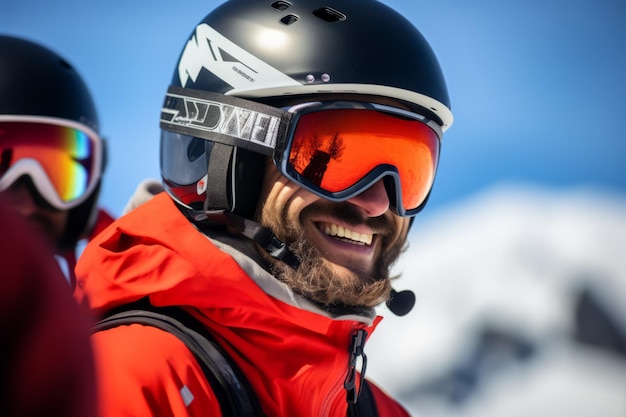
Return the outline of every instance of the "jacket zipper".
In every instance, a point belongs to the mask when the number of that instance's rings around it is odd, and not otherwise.
[[[365,375],[367,363],[367,356],[365,355],[364,348],[367,336],[367,331],[360,329],[353,334],[350,350],[350,359],[348,369],[348,373],[344,382],[344,387],[347,392],[347,399],[348,403],[356,404],[363,382]],[[358,387],[356,383],[358,360],[360,356],[362,359]]]
[[[347,373],[345,377],[339,377],[322,405],[320,412],[320,417],[329,417],[331,406],[340,393],[345,390],[347,393],[347,402],[356,403],[365,375],[367,362],[367,358],[364,352],[364,347],[367,337],[367,332],[363,329],[358,329],[353,333],[350,345],[348,350],[350,354],[349,359]],[[358,360],[360,356],[362,360],[360,371],[358,390],[356,382],[358,367]]]

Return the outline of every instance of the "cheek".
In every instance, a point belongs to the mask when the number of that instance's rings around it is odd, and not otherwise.
[[[408,234],[410,223],[410,218],[404,218],[394,215],[395,227],[396,233],[393,234],[392,239],[394,239],[388,243],[394,246],[399,245],[403,245],[406,240]]]
[[[277,194],[276,205],[276,209],[282,210],[291,224],[301,224],[300,216],[303,210],[319,199],[318,197],[296,185],[288,181],[287,184],[284,185]]]
[[[62,211],[60,212],[55,212],[53,216],[53,221],[55,225],[55,229],[58,237],[60,238],[64,234],[67,227],[68,220],[69,214],[67,211]]]
[[[400,235],[402,239],[406,239],[407,236],[409,231],[410,225],[411,223],[410,218],[399,218],[399,227]]]
[[[264,215],[268,214],[267,211],[270,210],[275,213],[284,213],[287,206],[286,214],[290,221],[297,221],[300,211],[318,199],[318,197],[292,182],[282,175],[275,169],[269,169],[266,173],[266,180],[267,188],[263,194],[264,197],[263,210]]]

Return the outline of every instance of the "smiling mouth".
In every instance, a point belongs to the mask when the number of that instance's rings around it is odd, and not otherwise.
[[[320,223],[320,229],[327,235],[342,241],[358,245],[367,246],[371,245],[373,238],[373,234],[369,233],[362,233],[356,232],[339,225],[332,223]]]

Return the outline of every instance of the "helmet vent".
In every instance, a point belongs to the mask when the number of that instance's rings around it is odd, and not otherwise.
[[[277,10],[277,11],[281,11],[285,10],[291,6],[291,4],[285,1],[279,0],[280,1],[276,1],[271,4],[271,7]]]
[[[289,14],[280,19],[280,22],[284,24],[285,25],[290,25],[298,21],[299,19],[299,17],[295,15],[291,14]]]
[[[323,7],[313,11],[313,15],[327,22],[331,23],[340,21],[344,21],[346,19],[346,15],[336,10],[329,7]]]

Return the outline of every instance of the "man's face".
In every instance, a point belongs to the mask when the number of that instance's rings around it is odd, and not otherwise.
[[[266,187],[262,195],[261,223],[268,227],[302,259],[301,265],[296,271],[282,262],[272,262],[275,274],[297,292],[325,305],[373,307],[387,300],[390,291],[389,270],[391,265],[403,250],[409,226],[409,219],[397,216],[390,211],[388,198],[382,180],[357,196],[344,202],[334,203],[313,194],[281,175],[271,161],[267,166],[265,177]]]
[[[1,193],[6,195],[12,206],[18,213],[28,220],[35,233],[40,233],[51,246],[55,250],[62,251],[61,245],[68,219],[68,212],[49,208],[45,208],[41,206],[33,195],[34,190],[24,181],[18,181]]]

